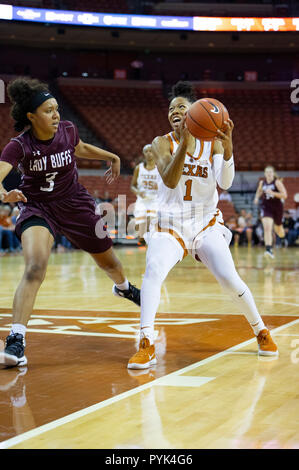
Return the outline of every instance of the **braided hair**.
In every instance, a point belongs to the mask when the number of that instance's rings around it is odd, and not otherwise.
[[[191,103],[195,102],[196,101],[196,97],[194,89],[191,83],[186,81],[180,81],[173,85],[173,86],[169,95],[169,99],[171,102],[174,98],[178,97],[182,97],[185,98]]]
[[[12,104],[11,111],[11,115],[15,122],[14,129],[19,132],[23,130],[27,126],[31,124],[29,119],[27,118],[27,114],[30,110],[30,104],[33,98],[37,93],[42,92],[49,92],[48,84],[42,82],[37,79],[33,79],[26,77],[21,77],[9,82],[7,89],[8,95],[10,100]]]

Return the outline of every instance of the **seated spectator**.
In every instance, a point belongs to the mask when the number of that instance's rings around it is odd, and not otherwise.
[[[253,237],[252,235],[253,243],[260,246],[262,246],[264,243],[264,233],[262,221],[260,216],[253,227]]]
[[[228,191],[224,190],[225,191],[222,191],[219,197],[219,200],[222,201],[227,201],[232,202],[232,198],[230,194],[229,195]]]
[[[232,239],[231,244],[235,246],[238,246],[240,237],[238,224],[235,216],[233,216],[229,218],[225,224],[231,231],[232,233]]]
[[[287,241],[287,245],[290,246],[294,246],[298,235],[295,226],[296,221],[292,218],[290,212],[287,210],[284,211],[283,220],[283,225],[285,232],[285,237]]]
[[[248,246],[249,245],[251,245],[252,241],[253,223],[252,219],[252,215],[251,213],[247,213],[245,209],[242,209],[238,218],[238,228],[240,235],[240,245],[246,238]]]
[[[5,251],[14,252],[14,229],[15,227],[12,222],[10,214],[11,213],[11,209],[9,205],[1,205],[0,208],[0,252],[2,255]],[[7,249],[5,250],[3,242],[6,242]]]

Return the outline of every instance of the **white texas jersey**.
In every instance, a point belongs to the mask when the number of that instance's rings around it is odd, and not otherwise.
[[[145,192],[145,198],[141,198],[140,196],[137,196],[137,201],[149,200],[154,200],[157,198],[158,190],[158,185],[160,184],[161,180],[157,167],[151,170],[147,170],[143,162],[139,164],[139,168],[137,182],[137,186],[138,190]]]
[[[216,188],[216,176],[213,164],[213,142],[203,141],[196,139],[196,146],[193,156],[186,152],[185,163],[182,175],[176,188],[171,189],[166,186],[161,179],[158,196],[158,204],[162,211],[164,210],[174,212],[184,212],[192,207],[196,207],[196,204],[202,204],[204,215],[215,211],[218,203],[218,192]],[[176,153],[179,143],[173,131],[166,135],[169,140],[172,155]]]

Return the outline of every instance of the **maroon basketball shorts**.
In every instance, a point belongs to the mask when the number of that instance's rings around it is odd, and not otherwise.
[[[106,229],[102,221],[101,216],[96,214],[95,209],[95,201],[84,188],[81,188],[73,197],[47,202],[37,202],[33,201],[26,203],[19,203],[20,214],[17,220],[15,231],[17,236],[21,239],[22,229],[22,224],[26,221],[30,222],[28,219],[32,217],[38,217],[44,219],[52,234],[55,238],[58,233],[63,235],[76,247],[90,253],[100,253],[109,249],[112,245],[112,240],[106,233]],[[37,222],[32,225],[39,225]]]
[[[282,224],[283,212],[283,204],[278,204],[280,205],[269,207],[265,206],[261,208],[261,217],[269,217],[273,219],[274,220],[274,224],[278,226]]]

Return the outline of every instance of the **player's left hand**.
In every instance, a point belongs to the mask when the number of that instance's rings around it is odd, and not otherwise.
[[[108,184],[111,184],[114,180],[118,178],[120,174],[120,159],[118,158],[111,162],[110,166],[106,172],[105,173],[106,180]]]
[[[233,153],[232,133],[234,126],[232,119],[228,119],[224,124],[223,131],[222,131],[218,129],[216,138],[221,141],[224,151],[224,159],[228,161],[231,157]]]
[[[265,193],[272,197],[274,197],[274,192],[269,188],[267,189],[266,189]]]

